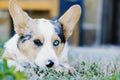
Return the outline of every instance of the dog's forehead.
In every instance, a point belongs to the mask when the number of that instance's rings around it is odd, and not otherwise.
[[[58,38],[59,37],[60,38],[62,43],[65,43],[66,41],[64,34],[63,28],[61,23],[60,25],[60,22],[56,20],[56,21],[44,19],[33,19],[35,20],[31,20],[33,21],[28,24],[30,25],[31,23],[31,27],[30,31],[32,32],[29,32],[35,34],[39,35],[39,34],[43,36],[45,40],[50,40],[53,39],[51,40]]]
[[[44,35],[47,36],[48,35],[49,36],[53,34],[55,32],[54,29],[55,26],[52,24],[50,20],[44,19],[37,19],[36,22],[37,20],[37,25],[34,27],[37,27],[35,31],[35,32],[39,34],[39,33]]]

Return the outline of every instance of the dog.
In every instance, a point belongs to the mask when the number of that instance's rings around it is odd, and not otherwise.
[[[60,66],[62,65],[63,66],[66,68],[70,69],[67,56],[68,54],[68,48],[67,41],[72,34],[73,31],[76,24],[79,20],[81,13],[81,8],[80,6],[76,4],[71,7],[57,20],[55,20],[55,21],[42,18],[43,19],[33,19],[30,17],[29,17],[27,13],[23,11],[21,7],[18,4],[16,0],[10,0],[9,3],[8,8],[14,24],[14,28],[16,33],[12,38],[5,43],[5,49],[2,57],[7,59],[9,67],[10,66],[16,66],[16,69],[21,71],[24,70],[24,65],[26,65],[26,63],[31,63],[37,66],[42,67],[54,68],[56,69]]]

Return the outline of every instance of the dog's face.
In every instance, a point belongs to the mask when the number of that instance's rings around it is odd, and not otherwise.
[[[78,21],[81,13],[81,10],[79,6],[77,5],[73,6],[61,17],[56,21],[49,20],[45,19],[33,19],[28,16],[20,7],[15,0],[10,0],[9,7],[9,11],[13,19],[14,23],[14,27],[16,32],[19,36],[18,43],[17,41],[17,46],[20,52],[25,56],[31,61],[35,63],[36,65],[41,66],[45,66],[50,67],[59,65],[58,57],[60,56],[62,51],[63,51],[66,41],[71,35],[73,31],[75,25]]]

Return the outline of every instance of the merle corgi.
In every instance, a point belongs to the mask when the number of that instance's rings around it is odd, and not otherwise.
[[[68,63],[68,48],[67,41],[72,34],[73,31],[76,24],[79,20],[81,13],[81,7],[78,5],[74,5],[67,10],[59,19],[55,21],[42,18],[43,19],[33,19],[30,17],[29,17],[27,13],[23,11],[21,7],[18,4],[16,0],[10,0],[9,3],[8,8],[11,16],[13,20],[14,25],[14,29],[16,33],[11,39],[7,41],[4,47],[5,47],[5,50],[2,57],[7,59],[8,61],[8,65],[11,66],[16,66],[17,70],[22,70],[24,69],[23,65],[24,65],[27,63],[31,63],[35,65],[40,67],[44,67],[45,66],[49,68],[53,68],[58,69],[58,67],[62,65],[63,66],[66,68],[70,69],[70,67]]]

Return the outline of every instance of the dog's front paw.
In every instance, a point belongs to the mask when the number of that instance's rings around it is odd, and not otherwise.
[[[56,71],[59,72],[63,72],[67,74],[73,75],[75,71],[75,69],[74,68],[69,66],[68,68],[68,66],[60,65],[57,67],[56,66]]]
[[[68,72],[68,74],[73,75],[75,72],[75,68],[73,67],[69,67]]]

